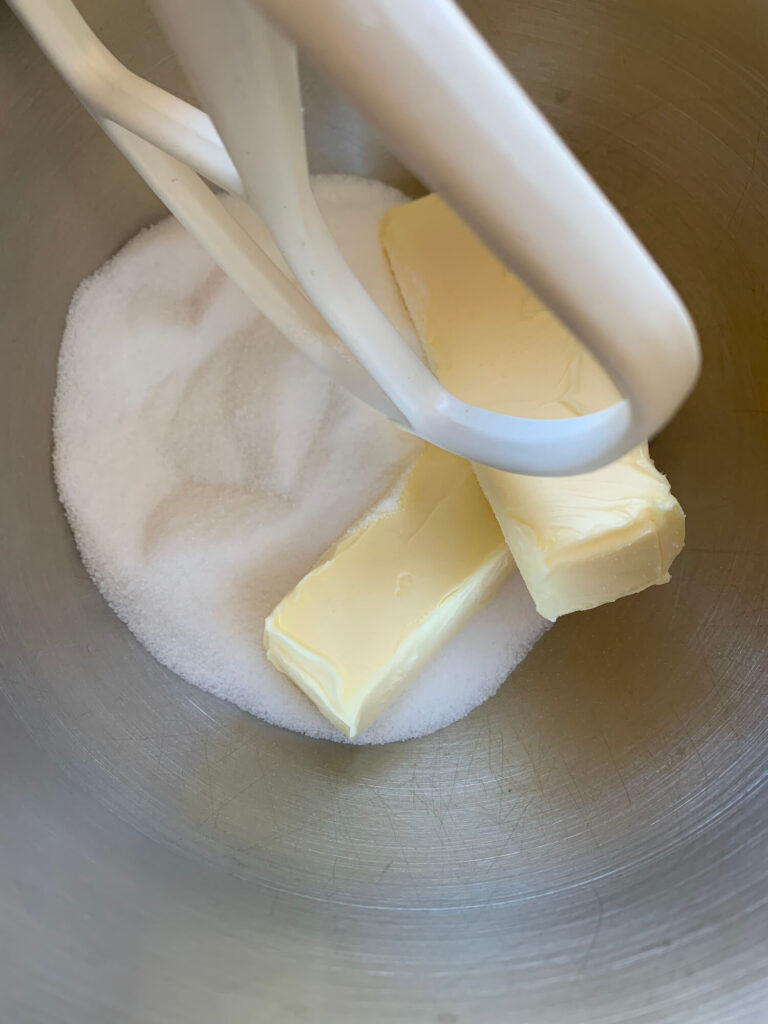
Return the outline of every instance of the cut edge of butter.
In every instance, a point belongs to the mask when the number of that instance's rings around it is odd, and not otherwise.
[[[631,528],[604,535],[599,544],[588,542],[565,549],[547,562],[536,547],[514,535],[519,528],[509,523],[504,534],[511,550],[517,553],[516,559],[521,575],[533,597],[538,614],[553,622],[562,615],[577,611],[589,610],[670,581],[669,567],[682,549],[685,535],[684,515],[678,502],[673,499],[667,507],[649,509],[647,519],[635,521]]]
[[[352,739],[366,730],[437,653],[496,591],[514,567],[512,557],[468,462],[428,445],[391,492],[327,551],[318,563],[266,618],[264,640],[268,659],[278,670],[288,676],[339,730]],[[410,599],[401,595],[400,578],[406,580],[405,586],[423,587],[423,599],[403,614],[397,609],[398,601]],[[416,582],[407,583],[411,565]],[[428,577],[444,576],[436,584]],[[412,532],[416,516],[418,528]]]
[[[549,478],[515,477],[481,466],[474,466],[478,480],[496,515],[519,570],[540,614],[551,621],[575,611],[585,611],[670,581],[669,567],[685,545],[685,516],[664,475],[654,467],[646,444],[614,463],[583,477],[565,478],[561,485],[564,495],[559,495],[557,481]],[[635,504],[641,506],[632,514],[623,512],[619,503],[616,518],[620,525],[578,537],[565,529],[561,535],[550,523],[546,538],[539,537],[531,524],[531,492],[541,494],[547,503],[555,503],[586,478],[590,480],[584,487],[600,499],[601,481],[629,469],[649,478],[649,491],[644,502],[636,498]],[[510,509],[510,496],[517,501],[516,509]]]

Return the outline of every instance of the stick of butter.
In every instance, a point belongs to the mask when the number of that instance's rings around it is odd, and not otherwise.
[[[586,350],[510,271],[494,256],[438,196],[431,195],[391,210],[382,221],[381,238],[400,290],[436,375],[446,388],[465,401],[501,412],[535,418],[556,418],[579,415],[604,408],[620,397],[612,381]],[[552,621],[567,612],[591,608],[669,580],[668,568],[684,544],[684,515],[664,476],[656,470],[644,445],[610,465],[586,474],[559,478],[528,477],[475,465],[476,476],[493,509],[539,613]]]
[[[275,608],[265,623],[265,645],[269,660],[299,686],[331,722],[351,738],[360,733],[397,697],[418,672],[496,591],[514,564],[500,529],[468,462],[427,444],[395,491],[344,536]]]

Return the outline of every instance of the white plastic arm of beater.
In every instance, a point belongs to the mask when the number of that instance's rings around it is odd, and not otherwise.
[[[227,0],[154,0],[176,53],[211,115],[242,179],[247,198],[267,223],[295,276],[319,311],[402,412],[418,435],[469,458],[517,472],[546,475],[586,471],[612,460],[660,429],[692,387],[699,366],[698,340],[686,310],[659,269],[610,204],[459,11],[449,0],[314,0]],[[295,53],[280,34],[266,27],[254,9],[257,4],[304,46],[390,138],[395,148],[431,185],[444,193],[603,363],[627,398],[601,412],[567,420],[529,420],[471,407],[446,391],[416,358],[362,288],[338,252],[318,212],[308,184]]]
[[[121,125],[189,165],[209,180],[235,194],[242,194],[241,182],[210,118],[199,109],[136,75],[118,61],[93,32],[70,0],[8,0],[10,5],[78,97],[97,119],[106,118]]]
[[[243,192],[239,177],[208,115],[130,72],[104,47],[69,0],[9,0],[49,58],[113,142],[173,214],[195,236],[222,269],[295,346],[314,363],[357,397],[405,427],[403,416],[360,365],[350,358],[308,299],[273,262],[267,252],[274,247],[269,233],[250,208],[234,197],[228,211],[200,178],[200,174],[234,193]]]
[[[314,363],[363,401],[402,425],[402,416],[368,374],[345,353],[315,308],[264,252],[268,239],[259,237],[265,230],[251,210],[239,200],[231,199],[233,217],[196,172],[170,155],[111,121],[101,120],[102,128],[184,227],[197,238],[224,272],[282,333],[288,340]]]

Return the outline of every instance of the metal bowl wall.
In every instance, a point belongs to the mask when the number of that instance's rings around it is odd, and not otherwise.
[[[654,447],[688,515],[688,542],[669,586],[557,623],[498,695],[465,720],[423,740],[366,750],[316,742],[272,728],[185,684],[155,663],[110,612],[84,573],[53,489],[50,465],[50,421],[58,342],[74,287],[137,230],[162,215],[158,203],[97,130],[7,10],[0,11],[0,211],[2,318],[0,362],[0,1018],[11,1024],[181,1024],[360,1020],[382,1022],[760,1022],[768,1017],[768,6],[747,0],[478,0],[466,8],[666,269],[692,310],[702,335],[706,368],[695,396]],[[374,175],[411,188],[414,184],[344,102],[309,73],[304,77],[313,167]],[[185,90],[164,43],[141,4],[90,0],[82,5],[93,26],[130,66],[168,87]]]

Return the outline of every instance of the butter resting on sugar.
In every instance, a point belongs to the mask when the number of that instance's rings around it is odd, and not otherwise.
[[[616,387],[592,356],[511,272],[485,246],[437,195],[431,195],[390,210],[382,222],[382,243],[412,319],[436,375],[451,392],[473,404],[524,417],[557,418],[575,416],[605,408],[619,397]],[[572,611],[588,609],[669,580],[669,566],[684,545],[684,515],[664,476],[655,468],[644,444],[612,464],[590,473],[557,478],[516,475],[476,464],[477,478],[494,511],[520,571],[541,615],[551,620]]]
[[[513,569],[513,560],[495,518],[468,462],[427,444],[396,489],[334,545],[272,612],[265,623],[265,643],[268,659],[298,685],[328,719],[350,738],[362,733],[403,690],[420,670],[494,593]]]

